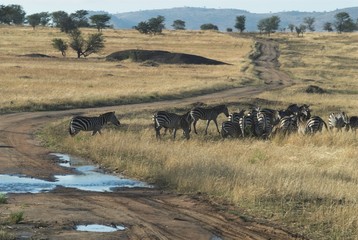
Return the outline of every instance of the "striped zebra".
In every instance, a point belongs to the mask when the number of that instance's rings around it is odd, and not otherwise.
[[[121,126],[119,121],[115,115],[115,112],[108,112],[106,113],[99,115],[101,116],[95,117],[77,116],[71,119],[69,127],[69,132],[71,136],[75,136],[77,134],[81,131],[93,131],[92,136],[96,134],[97,132],[101,134],[101,129],[104,125],[108,123],[112,123],[117,126]]]
[[[321,132],[324,125],[327,131],[328,129],[327,125],[321,117],[317,116],[310,117],[308,120],[305,120],[304,116],[299,116],[298,119],[297,123],[298,131],[303,134],[313,134],[317,132]]]
[[[342,128],[348,127],[349,123],[349,119],[346,113],[344,112],[340,112],[336,113],[331,113],[328,118],[328,125],[330,130],[334,130],[332,129],[335,128],[339,131],[342,131]]]
[[[189,112],[186,113],[182,115],[177,114],[164,111],[159,111],[153,115],[154,127],[156,132],[156,136],[158,140],[160,137],[160,132],[161,128],[165,128],[165,133],[167,129],[172,130],[173,130],[173,138],[175,139],[176,135],[176,131],[179,129],[183,129],[184,133],[184,135],[188,140],[190,137],[190,123],[189,121],[190,117]]]
[[[253,117],[254,128],[254,132],[257,137],[264,138],[268,138],[272,132],[272,128],[271,118],[268,116],[263,112],[259,110]]]
[[[295,115],[292,115],[288,116],[284,116],[284,117],[280,119],[279,123],[275,126],[275,130],[272,131],[276,134],[280,134],[287,135],[292,133],[297,132],[297,116]]]
[[[251,113],[247,113],[249,114],[245,115],[241,118],[240,119],[239,123],[241,131],[241,135],[244,137],[250,136],[248,137],[250,137],[254,135],[254,131],[253,128],[254,124],[253,117]]]
[[[240,112],[236,112],[229,114],[228,121],[235,122],[235,123],[239,123],[241,118],[245,115],[244,112],[245,114],[245,109],[242,109]]]
[[[234,137],[232,138],[237,138],[242,135],[239,123],[238,122],[228,121],[224,121],[222,124],[221,132],[221,136],[224,138],[228,137],[229,136]]]
[[[260,112],[264,113],[266,116],[270,118],[270,121],[273,126],[277,125],[279,122],[281,118],[280,114],[281,113],[277,110],[266,108],[262,109],[261,108]]]
[[[207,120],[207,121],[205,132],[205,136],[207,133],[207,131],[210,121],[214,121],[215,124],[218,132],[220,135],[220,133],[217,122],[217,118],[219,114],[224,113],[228,118],[229,114],[229,113],[228,109],[226,105],[220,105],[210,108],[196,107],[190,111],[190,114],[193,121],[194,132],[197,134],[196,126],[197,122],[199,119],[203,120]]]
[[[273,125],[272,124],[271,115],[271,111],[266,109],[265,111],[261,110],[261,108],[259,107],[254,107],[249,114],[250,117],[251,115],[252,121],[252,125],[253,135],[260,138],[268,138],[272,132]]]
[[[351,116],[349,119],[348,124],[346,130],[349,130],[349,128],[356,133],[356,131],[358,127],[358,116]]]

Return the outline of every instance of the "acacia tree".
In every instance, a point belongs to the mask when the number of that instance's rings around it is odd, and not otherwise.
[[[68,48],[68,46],[66,42],[61,39],[57,38],[56,38],[52,40],[52,46],[56,49],[60,51],[61,51],[62,56],[66,57],[66,52]]]
[[[145,21],[139,22],[137,26],[134,26],[134,30],[135,29],[141,33],[146,34],[160,34],[165,27],[164,23],[165,19],[163,16],[158,15],[156,18],[152,18],[147,21]]]
[[[70,38],[70,42],[69,45],[77,54],[78,59],[82,56],[86,57],[91,54],[94,53],[98,52],[102,49],[104,48],[104,39],[102,33],[90,34],[87,39],[86,41],[84,38],[80,30],[76,29],[69,34]]]
[[[241,16],[237,16],[236,19],[236,21],[235,28],[239,30],[241,34],[246,28],[245,26],[246,20],[246,16],[242,15]]]
[[[280,18],[277,16],[273,16],[268,18],[262,19],[259,21],[257,26],[260,32],[260,33],[264,32],[269,35],[274,32],[279,28]]]
[[[48,12],[40,12],[39,14],[41,19],[40,20],[40,24],[43,26],[45,26],[49,24],[50,20],[51,20],[50,15]]]
[[[77,25],[75,20],[67,13],[63,11],[52,12],[52,18],[54,26],[60,28],[61,32],[69,33],[74,30],[77,29]]]
[[[74,13],[70,14],[70,17],[75,21],[78,28],[83,27],[88,27],[90,26],[88,22],[88,18],[86,16],[88,15],[88,11],[86,10],[78,10]]]
[[[22,7],[19,5],[13,4],[5,6],[6,5],[0,5],[0,23],[9,24],[23,24],[25,20],[25,16],[26,14]]]
[[[356,26],[348,13],[344,12],[340,12],[335,15],[335,19],[334,25],[338,33],[347,32],[351,32],[355,30]]]
[[[333,26],[331,22],[325,22],[323,26],[323,30],[330,32],[334,31],[333,30]]]
[[[311,32],[315,31],[314,22],[315,22],[315,18],[313,17],[305,17],[303,21],[304,23],[307,27],[307,29],[311,31]]]
[[[87,39],[84,38],[80,30],[76,29],[69,33],[69,45],[77,54],[77,58],[80,58],[82,56],[86,57],[91,54],[94,53],[98,52],[104,48],[104,38],[102,34],[103,33],[97,33],[88,35]],[[61,51],[62,55],[65,56],[68,45],[61,39],[53,39],[52,42],[53,47]]]
[[[217,26],[211,23],[206,23],[208,24],[202,24],[200,27],[201,30],[214,30],[218,31],[219,29]]]
[[[290,24],[289,23],[288,28],[291,32],[292,34],[295,29],[295,25],[294,24]]]
[[[107,14],[100,14],[96,15],[92,15],[90,18],[92,24],[97,28],[98,32],[102,31],[102,29],[110,27],[110,25],[108,25],[108,23],[111,18],[112,17]]]
[[[41,21],[41,15],[38,13],[34,13],[36,14],[28,15],[26,18],[27,21],[33,28],[35,31],[35,27],[39,25],[40,25]]]
[[[176,30],[185,30],[185,21],[181,20],[178,19],[178,20],[173,21],[172,27]]]

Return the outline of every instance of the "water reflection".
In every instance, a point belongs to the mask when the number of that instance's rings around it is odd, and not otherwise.
[[[96,232],[109,232],[122,231],[126,229],[125,227],[118,225],[114,226],[110,226],[95,224],[91,224],[87,225],[80,225],[76,226],[76,230],[79,231]]]
[[[130,188],[139,187],[153,187],[144,182],[129,179],[122,177],[103,173],[96,166],[90,165],[75,166],[73,165],[83,164],[78,160],[72,159],[69,155],[61,154],[53,154],[60,158],[60,165],[73,168],[79,174],[63,175],[55,175],[56,181],[52,182],[28,177],[21,175],[6,175],[0,174],[0,193],[32,193],[47,192],[52,190],[58,186],[73,188],[86,191],[103,192],[110,192],[117,188],[122,188],[126,187]]]

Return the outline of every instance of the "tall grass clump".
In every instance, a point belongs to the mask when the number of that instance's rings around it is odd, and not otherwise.
[[[7,232],[8,231],[2,230],[0,228],[0,240],[15,240],[16,238],[16,236],[12,234]]]
[[[16,211],[18,212],[14,212],[10,213],[10,215],[8,219],[8,224],[17,224],[21,222],[24,218],[24,212],[22,211]]]
[[[0,193],[0,204],[6,204],[7,202],[7,198],[6,194],[2,193]]]

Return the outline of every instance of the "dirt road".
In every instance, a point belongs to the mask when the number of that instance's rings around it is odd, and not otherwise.
[[[9,194],[8,204],[0,204],[0,219],[5,218],[12,212],[24,211],[24,220],[19,224],[7,226],[5,230],[14,233],[20,239],[97,239],[279,239],[296,239],[295,235],[283,230],[276,226],[250,221],[238,214],[231,214],[229,210],[230,206],[217,206],[208,202],[201,195],[191,197],[163,191],[159,189],[126,189],[114,192],[103,193],[82,191],[68,188],[58,188],[51,192],[36,194]],[[77,109],[66,111],[40,112],[28,112],[0,115],[0,174],[23,174],[37,178],[52,179],[55,174],[66,174],[69,170],[58,166],[49,155],[49,151],[41,146],[35,139],[33,133],[41,126],[49,121],[79,113],[85,113],[94,109]],[[276,43],[267,41],[262,44],[263,54],[256,61],[256,69],[265,84],[257,88],[250,87],[238,88],[207,95],[179,100],[157,102],[101,108],[101,111],[111,110],[138,109],[156,109],[171,106],[187,105],[194,102],[236,101],[240,98],[251,96],[264,91],[283,87],[292,84],[292,80],[285,74],[278,69],[278,48]],[[78,224],[91,224],[94,223],[108,225],[112,224],[125,226],[127,230],[111,233],[91,233],[75,231],[74,226]]]

